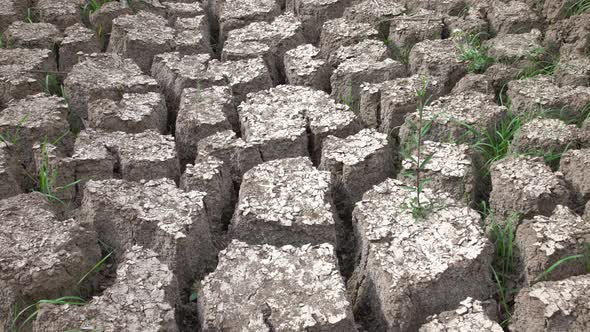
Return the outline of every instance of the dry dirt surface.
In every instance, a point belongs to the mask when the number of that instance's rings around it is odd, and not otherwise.
[[[209,332],[383,331],[387,332],[484,331],[502,332],[590,331],[590,0],[0,0],[0,332]]]

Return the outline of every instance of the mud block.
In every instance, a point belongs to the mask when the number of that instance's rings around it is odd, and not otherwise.
[[[198,296],[199,319],[201,331],[265,331],[269,330],[286,331],[319,330],[317,331],[343,332],[356,331],[353,315],[342,278],[339,273],[337,259],[331,244],[274,247],[269,245],[251,245],[235,240],[219,254],[219,263],[216,270],[205,278]]]
[[[183,90],[187,88],[205,89],[213,86],[226,85],[226,78],[220,73],[214,73],[207,71],[208,62],[211,58],[208,54],[188,55],[182,55],[177,52],[165,53],[155,56],[152,68],[152,75],[158,83],[162,92],[165,96],[168,109],[171,114],[171,120],[175,120]]]
[[[507,111],[505,106],[497,106],[492,96],[483,94],[476,92],[468,92],[459,94],[442,97],[434,101],[429,105],[424,107],[423,114],[423,121],[428,121],[432,120],[431,128],[424,136],[424,140],[428,140],[445,142],[448,141],[471,142],[475,140],[475,135],[465,126],[468,126],[482,133],[495,128],[496,124],[500,122],[505,116]],[[418,122],[418,111],[407,114],[405,121],[400,130],[401,146],[405,146],[406,142],[410,142],[412,137],[415,133],[415,127]]]
[[[428,80],[427,93],[430,95],[435,96],[439,95],[442,88],[438,82],[419,75],[415,75],[407,78],[398,78],[393,80],[380,83],[363,83],[360,87],[360,116],[365,124],[370,127],[377,128],[380,132],[389,133],[402,125],[406,114],[416,111],[417,101],[417,97],[416,92],[423,88],[424,82]]]
[[[52,55],[52,51],[47,49],[32,49],[18,48],[16,49],[0,49],[0,105],[7,103],[13,99],[20,99],[32,94],[42,92],[46,72],[56,70],[56,64]]]
[[[100,52],[101,48],[100,42],[95,32],[78,23],[72,26],[66,28],[64,34],[65,36],[61,42],[59,50],[59,67],[61,72],[70,72],[72,68],[78,61],[78,51],[87,54],[96,53]]]
[[[178,279],[181,290],[188,290],[191,279],[202,278],[213,262],[216,254],[211,239],[208,220],[203,201],[204,193],[194,191],[185,192],[177,188],[174,182],[168,179],[160,179],[147,182],[143,184],[113,179],[114,180],[90,181],[85,185],[81,209],[81,218],[86,222],[93,224],[100,238],[115,249],[115,253],[120,257],[125,250],[137,245],[153,250],[159,255],[162,263],[167,264]]]
[[[530,32],[533,29],[540,29],[542,26],[542,20],[533,10],[530,6],[523,2],[519,1],[513,1],[505,2],[496,0],[490,7],[487,17],[489,21],[492,32],[498,35],[507,34],[517,34]]]
[[[415,44],[427,40],[434,40],[441,39],[444,28],[443,16],[433,11],[424,9],[418,9],[415,13],[403,15],[392,19],[388,37],[389,42],[394,44],[399,47],[411,47]]]
[[[133,15],[133,10],[128,6],[127,2],[123,1],[118,2],[116,1],[112,1],[103,4],[98,10],[90,14],[89,20],[91,25],[95,31],[101,30],[108,35],[112,30],[113,20],[120,16]]]
[[[492,317],[487,311],[495,311],[495,309],[490,310],[485,306],[490,306],[495,304],[478,301],[471,298],[467,298],[455,309],[431,316],[427,318],[427,323],[420,327],[419,332],[457,331],[478,331],[499,332],[503,331],[502,327],[496,321],[496,317]]]
[[[220,1],[218,17],[219,19],[219,42],[223,43],[227,37],[228,33],[233,30],[247,26],[251,23],[259,21],[270,22],[277,16],[281,15],[281,9],[278,2],[275,0],[226,0]]]
[[[3,230],[0,235],[2,269],[0,271],[0,291],[3,295],[7,292],[13,296],[0,298],[0,329],[10,330],[17,298],[32,304],[41,299],[49,299],[58,297],[77,288],[77,283],[93,266],[100,258],[100,252],[95,232],[91,225],[73,219],[59,220],[52,211],[52,207],[43,195],[36,193],[23,194],[0,200],[0,218]]]
[[[347,100],[353,104],[358,104],[360,97],[360,87],[361,83],[372,83],[381,82],[401,77],[406,76],[406,67],[401,63],[388,58],[383,61],[371,61],[365,58],[350,59],[340,64],[333,72],[330,78],[331,84],[331,93],[332,97],[339,101],[343,100]]]
[[[360,257],[359,263],[349,282],[355,310],[369,310],[376,319],[372,321],[369,331],[415,331],[425,322],[428,316],[456,308],[465,298],[486,299],[495,289],[490,278],[489,269],[495,247],[489,242],[480,226],[481,219],[477,212],[441,193],[435,193],[425,188],[420,197],[422,204],[431,204],[436,207],[419,220],[415,220],[408,205],[415,201],[415,193],[407,190],[398,180],[388,179],[367,192],[355,208],[352,221]]]
[[[209,24],[206,16],[202,15],[188,18],[179,18],[175,23],[174,27],[177,32],[174,40],[175,50],[183,54],[208,54],[212,53],[209,31]]]
[[[221,62],[217,60],[213,60],[209,63],[208,70],[213,73],[221,73],[226,79],[231,89],[236,105],[245,100],[248,94],[262,90],[268,89],[273,87],[273,82],[268,68],[263,59],[260,57],[256,58],[232,61],[227,61]],[[237,129],[237,117],[231,117],[230,121]]]
[[[374,185],[380,183],[393,173],[392,147],[388,141],[386,134],[379,133],[372,129],[364,129],[354,135],[344,138],[339,138],[329,135],[324,142],[319,170],[329,171],[336,176],[337,195],[341,195],[346,202],[351,204],[359,201],[364,193]]]
[[[491,171],[492,190],[490,196],[490,207],[497,216],[508,217],[513,213],[518,213],[524,218],[531,218],[537,215],[550,216],[557,205],[569,206],[571,202],[571,195],[561,174],[552,172],[550,168],[545,165],[542,158],[521,156],[507,158],[492,164]]]
[[[182,165],[193,162],[197,154],[197,145],[199,141],[218,132],[233,129],[229,120],[231,116],[237,123],[237,112],[232,99],[230,88],[220,86],[201,90],[190,88],[184,89],[176,122],[176,127],[175,136],[179,158]]]
[[[530,285],[540,280],[560,280],[572,276],[586,273],[586,268],[583,260],[574,260],[560,265],[547,276],[543,273],[559,260],[565,257],[585,252],[585,246],[590,240],[590,225],[574,212],[565,206],[557,205],[551,216],[536,216],[531,219],[524,220],[517,228],[515,243],[519,250],[524,270],[525,284]]]
[[[435,12],[448,15],[459,15],[467,6],[466,1],[463,0],[445,0],[441,1],[421,0],[404,0],[408,9],[411,10],[416,11],[422,8],[434,11]],[[472,1],[467,1],[470,5]]]
[[[210,136],[200,141],[197,146],[198,158],[213,156],[223,161],[230,169],[232,180],[238,184],[241,180],[242,176],[253,167],[263,162],[261,155],[258,149],[254,144],[246,142],[241,138],[238,138],[232,130],[227,130]]]
[[[470,73],[459,80],[451,92],[451,94],[458,94],[467,92],[471,91],[475,91],[487,95],[494,94],[495,90],[494,83],[495,83],[492,78],[485,74],[480,74]]]
[[[449,92],[452,88],[467,72],[466,64],[459,60],[459,52],[454,40],[450,39],[442,40],[429,40],[418,43],[412,49],[410,53],[410,69],[413,74],[425,75],[437,80],[445,88],[443,92]]]
[[[176,277],[170,269],[153,250],[145,249],[140,246],[131,246],[117,266],[116,281],[99,296],[94,297],[87,304],[80,306],[42,304],[32,330],[36,332],[78,329],[101,331],[145,331],[155,332],[174,331],[178,330],[175,319],[175,306],[178,301],[178,285]]]
[[[484,42],[483,46],[488,48],[488,55],[497,61],[505,63],[509,63],[515,66],[520,67],[524,65],[530,64],[529,58],[540,49],[542,49],[541,40],[541,31],[534,29],[527,33],[513,34],[503,34]]]
[[[22,19],[25,14],[26,10],[31,4],[29,0],[0,0],[0,32],[2,32],[11,24],[16,21],[22,20]]]
[[[477,169],[472,160],[472,154],[468,145],[464,144],[457,145],[452,143],[444,143],[429,141],[425,141],[422,146],[421,155],[421,161],[430,156],[429,161],[425,164],[420,172],[422,178],[430,180],[425,183],[424,188],[430,188],[436,192],[444,192],[457,201],[463,202],[467,205],[470,206],[476,203],[476,194],[480,188],[477,187]],[[409,174],[415,174],[416,166],[409,158],[402,161],[402,172]],[[415,184],[415,180],[400,174],[400,180],[410,186]],[[412,154],[413,158],[417,158],[417,153],[415,150]]]
[[[563,174],[565,179],[572,187],[576,195],[576,201],[583,204],[590,200],[590,168],[587,166],[590,165],[590,149],[586,148],[587,149],[575,150],[570,150],[564,153],[561,157],[559,171]]]
[[[489,34],[489,24],[486,18],[486,9],[480,4],[474,4],[472,3],[465,7],[455,16],[444,16],[443,21],[445,25],[445,28],[451,35],[458,32],[469,35],[473,35],[481,33],[485,35]]]
[[[224,218],[231,215],[233,210],[234,194],[234,189],[229,167],[226,163],[212,156],[198,157],[193,164],[187,165],[185,172],[181,177],[179,186],[182,190],[189,191],[197,191],[207,193],[203,199],[210,221],[210,226],[211,230],[214,235],[221,235],[227,228]]]
[[[0,112],[0,132],[4,137],[13,138],[24,160],[28,160],[27,156],[31,154],[31,146],[36,142],[51,142],[59,140],[59,146],[61,151],[71,151],[73,143],[72,136],[67,135],[70,129],[68,122],[68,108],[64,98],[53,96],[47,96],[42,93],[29,96],[24,99],[13,100],[7,104],[5,109]]]
[[[560,61],[555,70],[554,74],[559,85],[564,86],[564,85],[577,86],[590,86],[590,58],[585,57],[568,56],[570,57],[561,57]]]
[[[137,14],[121,16],[113,20],[112,31],[107,51],[121,55],[123,57],[132,59],[137,64],[144,74],[150,73],[154,56],[158,54],[172,51],[174,47],[174,36],[175,30],[167,26],[167,21],[162,17],[143,11]]]
[[[516,297],[513,316],[510,326],[510,330],[527,332],[538,331],[584,331],[590,327],[590,318],[586,307],[590,299],[590,275],[571,277],[566,280],[541,282],[520,291]]]
[[[580,110],[584,108],[590,101],[590,87],[573,87],[569,86],[559,87],[553,78],[548,76],[537,76],[533,78],[512,81],[508,83],[507,95],[511,98],[512,111],[517,114],[522,114],[526,112],[532,112],[540,110],[559,110],[563,111],[565,115],[579,115]]]
[[[204,15],[206,14],[205,10],[202,4],[198,2],[184,1],[186,2],[167,1],[162,4],[166,7],[166,17],[168,20],[170,26],[174,26],[175,22],[180,18],[193,18],[197,16]]]
[[[343,18],[339,18],[337,19],[330,20],[323,24],[319,46],[321,55],[325,57],[335,51],[341,46],[347,46],[358,43],[366,39],[376,39],[378,36],[378,31],[369,24],[350,21]]]
[[[364,23],[368,23],[372,26],[377,28],[378,32],[383,36],[388,36],[389,34],[390,24],[392,19],[401,15],[406,11],[405,5],[396,0],[385,0],[378,2],[370,0],[366,0],[362,1],[356,1],[344,11],[343,17],[348,20]]]
[[[291,14],[285,14],[275,18],[271,23],[263,22],[255,22],[239,29],[232,30],[224,43],[221,55],[221,60],[223,61],[262,57],[265,61],[268,67],[274,82],[278,83],[282,81],[284,76],[284,67],[283,60],[284,56],[287,51],[305,43],[302,31],[302,24]]]
[[[74,66],[64,82],[64,87],[69,103],[72,112],[85,121],[87,118],[87,113],[88,103],[94,100],[105,99],[119,100],[122,93],[137,93],[158,92],[158,83],[152,78],[143,74],[138,66],[130,59],[124,59],[120,56],[116,54],[93,54],[83,58],[79,63]]]
[[[567,125],[563,121],[556,119],[544,119],[540,118],[529,121],[522,125],[519,131],[515,136],[509,150],[522,153],[562,153],[567,149],[575,149],[580,147],[584,142],[589,143],[588,134],[583,132],[584,131],[574,125]]]
[[[4,142],[0,142],[0,199],[3,199],[23,193],[18,180],[22,177],[19,173],[25,171],[19,168],[18,158],[16,156],[15,150],[12,144]]]
[[[180,170],[173,137],[161,135],[151,130],[136,134],[131,134],[120,132],[106,132],[91,130],[85,130],[78,136],[72,157],[76,163],[78,179],[84,181],[90,179],[108,179],[116,176],[131,181],[149,180],[163,178],[178,180],[180,176]]]
[[[313,44],[317,43],[322,32],[322,27],[325,22],[332,19],[338,18],[342,16],[346,7],[353,1],[349,0],[286,0],[286,10],[295,14],[302,23],[303,27],[303,33],[307,42]]]
[[[160,0],[144,0],[140,1],[129,1],[128,3],[130,7],[133,11],[135,13],[142,11],[162,17],[165,17],[167,8],[162,4]]]
[[[80,14],[80,10],[85,4],[85,0],[38,0],[32,2],[36,4],[34,9],[39,16],[40,21],[52,24],[56,26],[62,31],[66,29],[66,28],[75,24],[81,23]]]
[[[11,47],[18,48],[28,48],[49,49],[53,51],[55,46],[61,41],[63,37],[60,31],[55,25],[48,23],[30,23],[22,21],[16,21],[9,26],[3,33],[3,42]]]
[[[163,134],[167,131],[167,112],[165,102],[163,97],[160,93],[152,92],[146,93],[125,93],[119,101],[108,99],[101,99],[90,102],[88,106],[88,127],[108,131],[120,131],[130,133],[139,133],[151,129]]]
[[[264,163],[254,167],[245,174],[240,188],[238,204],[230,225],[230,234],[233,238],[253,244],[269,244],[279,246],[290,244],[294,245],[329,243],[336,244],[337,232],[339,220],[332,202],[331,183],[331,176],[329,172],[319,171],[315,169],[307,157],[280,159]]]
[[[331,67],[334,68],[338,67],[342,63],[351,59],[368,59],[366,60],[375,62],[382,61],[390,57],[390,55],[386,45],[382,41],[371,39],[366,39],[356,43],[345,46],[341,46],[329,54],[328,61]]]
[[[360,125],[355,115],[344,105],[335,103],[325,92],[302,86],[281,85],[277,87],[250,95],[247,100],[238,107],[241,129],[244,140],[258,146],[261,154],[262,160],[267,161],[275,159],[312,155],[313,160],[320,160],[322,141],[329,135],[340,137],[345,137],[353,134],[360,130]],[[307,151],[309,146],[312,151]]]
[[[326,61],[319,56],[320,49],[310,44],[305,44],[286,52],[284,61],[287,84],[309,86],[319,90],[327,91],[330,86],[330,70]]]

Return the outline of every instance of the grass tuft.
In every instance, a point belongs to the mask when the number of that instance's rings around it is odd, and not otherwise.
[[[40,309],[41,304],[66,305],[72,305],[81,306],[86,304],[86,301],[80,297],[74,296],[65,296],[55,299],[44,299],[40,300],[35,303],[28,306],[21,310],[13,317],[11,326],[11,330],[15,332],[19,332],[23,330],[27,325],[35,319]]]
[[[568,17],[580,15],[588,11],[590,11],[590,0],[573,0],[566,6],[565,11],[565,16]]]
[[[458,34],[454,37],[457,39],[456,46],[460,52],[459,59],[462,62],[467,63],[469,73],[484,73],[496,60],[488,55],[488,47],[483,47],[481,40],[481,33],[469,35],[463,34]]]
[[[533,52],[527,59],[532,63],[521,70],[517,75],[517,79],[522,79],[531,78],[539,75],[543,75],[552,76],[557,68],[559,61],[559,53],[555,50],[547,48],[536,48]]]

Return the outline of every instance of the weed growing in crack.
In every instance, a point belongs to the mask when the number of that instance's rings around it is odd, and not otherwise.
[[[568,17],[580,15],[588,11],[590,11],[590,0],[573,0],[568,3],[565,10],[565,16]]]
[[[34,21],[33,17],[33,13],[32,8],[28,7],[26,11],[26,14],[23,20],[27,23],[33,23]]]
[[[347,91],[346,95],[342,96],[339,97],[341,103],[346,105],[351,110],[353,110],[354,104],[355,104],[354,101],[352,90],[352,83],[353,82],[349,81],[347,83]]]
[[[43,84],[43,88],[44,92],[47,96],[60,96],[61,92],[61,85],[56,75],[52,73],[47,73],[44,80]]]
[[[540,75],[546,75],[550,76],[554,74],[559,62],[559,53],[555,50],[547,48],[536,48],[528,58],[531,64],[521,70],[517,75],[517,79],[522,79],[531,78]]]
[[[586,273],[590,273],[590,244],[586,243],[585,245],[585,249],[583,253],[567,256],[558,260],[558,261],[553,264],[547,269],[540,274],[531,284],[534,284],[538,282],[544,281],[555,269],[561,265],[570,261],[577,260],[582,260],[585,266]]]
[[[2,35],[0,35],[0,49],[2,49],[6,47],[4,43]]]
[[[81,16],[83,21],[85,22],[89,22],[89,18],[91,14],[97,11],[105,4],[114,0],[88,0],[88,1],[81,9]]]
[[[457,39],[456,46],[460,52],[459,59],[462,62],[467,63],[469,73],[484,73],[496,60],[488,55],[488,47],[484,47],[481,42],[481,33],[469,35],[460,33],[453,36]]]
[[[425,201],[421,198],[425,184],[429,182],[430,178],[423,178],[421,173],[424,171],[426,166],[433,156],[432,154],[424,156],[422,148],[424,138],[430,129],[433,120],[424,121],[423,115],[424,107],[429,104],[431,96],[427,96],[427,92],[429,81],[423,80],[422,88],[416,92],[418,101],[417,106],[418,119],[417,123],[410,123],[411,128],[414,133],[402,152],[404,159],[409,161],[410,165],[410,169],[400,175],[412,179],[413,186],[404,186],[404,188],[415,193],[415,195],[410,202],[405,204],[405,208],[411,210],[413,218],[417,220],[425,218],[433,207],[433,202]]]
[[[16,144],[17,144],[20,139],[20,131],[28,119],[29,115],[28,114],[22,117],[17,126],[17,129],[12,133],[4,134],[0,133],[0,141],[6,143],[15,145]]]
[[[16,332],[22,331],[33,319],[35,319],[40,309],[41,304],[66,305],[70,305],[81,306],[86,304],[86,302],[83,298],[75,296],[65,296],[55,299],[44,299],[40,300],[35,303],[28,306],[21,310],[12,318],[11,331]]]
[[[412,46],[400,46],[396,44],[392,41],[387,38],[384,38],[383,41],[389,51],[391,58],[399,62],[405,66],[409,66],[409,62],[410,54]]]

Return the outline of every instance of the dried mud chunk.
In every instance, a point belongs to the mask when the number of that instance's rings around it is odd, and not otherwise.
[[[167,26],[167,21],[162,17],[143,11],[137,14],[121,16],[113,20],[113,24],[107,52],[117,53],[122,56],[133,60],[146,75],[150,73],[154,56],[158,54],[172,51],[174,46],[174,36],[175,30]]]
[[[116,281],[99,296],[94,297],[86,304],[82,306],[77,306],[42,304],[33,327],[33,331],[38,332],[77,329],[101,331],[130,331],[169,332],[178,331],[175,319],[175,305],[178,300],[178,286],[176,278],[173,273],[154,251],[137,246],[133,246],[125,254],[117,268]]]
[[[559,260],[568,256],[579,254],[585,251],[585,246],[590,240],[590,225],[567,207],[558,205],[551,216],[536,216],[531,219],[524,220],[518,227],[515,242],[519,250],[524,269],[525,284],[530,285],[539,280],[560,280],[572,276],[586,273],[585,263],[581,260],[574,260],[560,265],[548,274],[543,273]]]
[[[455,41],[451,39],[429,41],[431,40],[421,42],[415,45],[412,49],[409,56],[410,62],[410,69],[413,74],[425,75],[437,80],[445,88],[445,92],[450,91],[455,84],[467,73],[467,69],[466,64],[460,61],[459,56],[459,52]]]
[[[25,14],[26,10],[30,4],[30,0],[0,0],[0,32],[2,32],[13,22],[21,20]]]
[[[229,32],[235,29],[241,28],[253,22],[260,21],[271,22],[276,16],[280,15],[281,11],[279,4],[276,0],[225,0],[220,2],[219,9],[220,11],[218,15],[219,19],[219,41],[222,43],[226,38]]]
[[[177,180],[180,176],[179,164],[176,155],[174,139],[170,136],[161,135],[154,131],[150,130],[141,133],[131,134],[120,132],[105,132],[90,130],[85,130],[78,136],[72,158],[77,161],[77,178],[82,180],[112,178],[116,174],[129,181],[149,180],[163,178],[167,178]]]
[[[198,142],[197,148],[198,154],[198,158],[212,156],[221,160],[230,167],[231,175],[234,182],[239,183],[244,173],[245,173],[253,167],[263,162],[261,155],[256,146],[250,143],[245,142],[242,138],[238,138],[232,130],[227,130],[210,136]]]
[[[63,31],[70,26],[81,22],[80,17],[80,10],[85,4],[85,0],[38,0],[32,2],[36,4],[34,9],[34,13],[38,13],[40,21],[53,24]]]
[[[276,160],[257,165],[244,175],[240,189],[237,207],[230,225],[230,233],[233,238],[253,244],[268,244],[279,246],[290,244],[294,245],[329,243],[336,244],[338,221],[332,202],[330,173],[316,170],[308,158],[301,157]]]
[[[480,216],[473,210],[441,193],[435,193],[425,188],[420,197],[422,204],[433,204],[422,220],[416,221],[412,215],[412,209],[408,206],[415,198],[415,193],[405,189],[402,182],[389,178],[365,194],[353,212],[353,225],[360,253],[360,261],[349,283],[356,310],[370,310],[375,319],[370,322],[369,330],[416,331],[429,315],[455,309],[467,296],[476,299],[486,298],[493,292],[494,286],[488,274],[494,248],[486,238],[480,226]]]
[[[581,56],[580,55],[588,54],[588,50],[590,50],[590,39],[587,37],[590,32],[590,12],[586,12],[579,15],[572,16],[549,25],[547,28],[544,41],[546,45],[560,45],[560,53],[563,55],[569,54]]]
[[[587,305],[590,300],[590,275],[585,275],[572,277],[559,281],[540,282],[519,292],[515,300],[515,307],[510,326],[510,330],[527,332],[540,331],[586,331],[590,326],[590,317],[588,313]]]
[[[232,30],[224,44],[221,56],[221,61],[238,60],[261,57],[265,60],[274,82],[277,83],[283,80],[285,70],[284,69],[283,59],[286,52],[305,42],[302,31],[302,24],[291,14],[285,14],[275,18],[272,23],[262,22],[255,22],[239,29]]]
[[[430,129],[423,137],[424,140],[440,141],[444,142],[448,141],[471,142],[477,138],[467,126],[483,134],[489,130],[493,130],[497,124],[505,117],[507,111],[506,107],[497,105],[491,96],[475,92],[468,92],[459,94],[442,97],[434,101],[429,105],[424,107],[423,114],[423,121],[432,121]],[[400,137],[402,146],[411,141],[412,135],[414,135],[419,115],[417,111],[406,115],[405,121],[400,130]]]
[[[91,13],[89,19],[91,25],[95,31],[102,30],[105,34],[109,34],[112,30],[113,20],[120,16],[129,15],[133,15],[133,10],[128,6],[127,2],[121,1],[119,2],[115,1],[111,1],[103,4],[98,10]]]
[[[130,59],[124,59],[115,54],[94,54],[84,58],[79,63],[74,66],[64,82],[64,87],[69,103],[72,112],[85,121],[87,118],[87,111],[88,103],[94,100],[103,99],[119,100],[124,93],[138,93],[157,92],[158,88],[157,82],[152,78],[146,75],[143,75],[139,67]]]
[[[549,167],[545,165],[542,158],[520,156],[507,158],[492,164],[491,171],[492,190],[490,196],[490,207],[498,216],[508,217],[513,213],[518,213],[524,218],[531,218],[537,215],[549,216],[557,205],[570,206],[570,194],[563,178],[559,173],[553,173]]]
[[[465,7],[455,16],[445,16],[443,19],[446,31],[447,31],[452,35],[458,32],[468,35],[472,35],[481,34],[485,36],[489,33],[489,24],[486,18],[486,12],[483,6],[475,4],[477,5],[469,5]]]
[[[142,183],[114,180],[90,181],[85,186],[81,209],[81,218],[96,228],[99,238],[114,248],[117,255],[122,255],[126,249],[139,245],[157,252],[162,262],[168,265],[177,277],[181,290],[187,290],[190,280],[203,277],[213,261],[216,254],[212,245],[207,216],[203,201],[204,193],[194,191],[186,192],[176,188],[175,182],[168,179],[160,179]]]
[[[184,89],[176,122],[176,128],[175,135],[178,153],[181,164],[192,163],[197,155],[197,145],[199,141],[218,132],[232,129],[230,118],[237,119],[237,113],[232,98],[230,89],[226,87],[213,87],[201,91],[196,89],[190,88]]]
[[[523,124],[518,132],[515,136],[510,147],[511,150],[523,153],[562,153],[568,149],[575,149],[580,147],[584,141],[588,142],[588,135],[574,125],[567,125],[563,121],[556,119],[543,119],[541,118],[532,120]]]
[[[268,68],[262,58],[247,59],[234,61],[227,61],[221,62],[217,60],[212,60],[209,64],[208,70],[215,73],[221,73],[226,79],[231,89],[234,100],[238,104],[246,99],[248,94],[262,90],[268,89],[273,87],[273,82]],[[237,128],[237,116],[230,118],[230,122]]]
[[[368,189],[386,179],[393,172],[392,151],[386,135],[379,133],[372,129],[364,129],[354,135],[344,138],[339,138],[329,135],[324,142],[319,170],[329,171],[336,176],[336,180],[340,186],[337,194],[341,194],[348,203],[356,203]]]
[[[13,294],[14,298],[0,298],[0,328],[9,332],[13,317],[16,313],[12,311],[17,304],[11,301],[19,298],[28,303],[33,303],[41,299],[49,299],[58,297],[68,291],[75,289],[77,283],[93,266],[101,257],[94,229],[89,225],[74,219],[59,220],[52,211],[52,207],[43,195],[38,193],[29,193],[0,200],[0,220],[2,220],[2,231],[0,231],[0,259],[2,266],[0,273],[0,289]]]
[[[44,88],[45,72],[56,70],[56,64],[52,55],[52,51],[47,49],[30,49],[19,48],[15,49],[0,49],[0,105],[7,103],[13,99],[20,99],[32,94],[42,92]]]
[[[494,81],[488,76],[483,74],[470,73],[465,76],[456,84],[450,94],[458,94],[473,91],[488,95],[495,93]]]
[[[22,190],[19,183],[20,174],[19,176],[19,168],[18,160],[15,156],[15,152],[12,144],[4,142],[0,142],[0,199],[6,198],[20,194]]]
[[[542,110],[563,110],[565,115],[579,115],[579,112],[590,103],[590,87],[570,87],[572,86],[559,87],[555,82],[553,78],[548,76],[537,76],[533,78],[509,81],[508,86],[507,95],[511,98],[512,111],[519,115],[528,112]]]
[[[177,32],[174,41],[175,50],[183,54],[208,54],[212,53],[209,31],[209,24],[206,16],[202,15],[188,18],[179,18],[175,23],[174,27]]]
[[[363,23],[368,23],[377,28],[380,34],[384,36],[388,35],[392,18],[402,15],[406,10],[405,6],[397,0],[382,0],[380,1],[368,0],[358,1],[346,9],[343,15],[344,18],[351,21],[355,21]]]
[[[198,2],[191,2],[189,1],[185,2],[167,1],[162,4],[166,7],[166,17],[170,25],[173,26],[178,19],[183,18],[192,18],[198,16],[205,15],[205,11],[202,4]]]
[[[590,198],[590,149],[586,148],[587,149],[575,150],[571,150],[564,153],[561,157],[559,171],[563,173],[566,181],[571,184],[576,194],[578,202],[583,203],[587,202]]]
[[[360,116],[366,125],[374,128],[378,128],[381,132],[388,133],[401,126],[404,122],[405,114],[415,112],[418,100],[416,92],[422,89],[426,81],[428,81],[427,91],[428,95],[435,96],[440,94],[441,86],[436,80],[431,80],[423,76],[415,75],[407,78],[398,78],[393,80],[380,83],[362,83],[360,89]]]
[[[58,28],[54,25],[49,23],[30,23],[22,21],[18,21],[11,24],[3,33],[3,42],[11,47],[18,48],[31,48],[48,49],[53,50],[56,45],[63,39],[62,35]]]
[[[193,164],[188,164],[185,172],[181,177],[179,187],[186,191],[197,191],[206,193],[205,197],[203,198],[210,221],[210,227],[213,234],[217,235],[221,235],[228,225],[223,225],[223,218],[231,214],[233,208],[234,194],[234,190],[229,167],[223,161],[211,156],[198,157]]]
[[[182,55],[177,52],[156,55],[153,62],[152,71],[152,75],[159,84],[162,91],[166,98],[166,103],[173,120],[176,118],[176,111],[178,110],[183,90],[189,88],[205,89],[213,86],[226,85],[226,78],[220,73],[214,73],[207,70],[208,64],[211,58],[208,54],[188,55]]]
[[[329,64],[332,68],[337,68],[342,63],[351,59],[365,59],[368,61],[383,61],[389,57],[389,51],[386,45],[382,41],[371,39],[366,39],[352,45],[341,46],[329,54],[328,60]]]
[[[68,135],[70,128],[67,120],[68,116],[68,108],[66,102],[63,98],[54,96],[47,96],[42,93],[29,96],[23,99],[14,100],[8,103],[5,109],[0,112],[0,132],[6,139],[13,138],[23,159],[27,160],[31,152],[31,146],[36,142],[50,142],[59,141],[59,146],[62,151],[71,151],[73,143],[72,136]]]
[[[366,39],[376,39],[379,32],[368,23],[360,23],[352,21],[349,21],[343,18],[337,18],[339,19],[328,20],[323,26],[319,46],[321,55],[325,57],[335,51],[341,46],[347,46],[358,43]]]
[[[586,57],[561,57],[560,61],[555,70],[556,81],[562,86],[566,85],[575,86],[590,86],[590,58]]]
[[[141,1],[129,1],[127,2],[130,7],[133,11],[135,13],[142,11],[156,15],[161,17],[165,17],[167,8],[162,4],[160,0],[143,0]]]
[[[386,59],[383,61],[373,61],[363,58],[356,58],[347,60],[339,65],[333,72],[330,78],[331,84],[331,95],[338,100],[348,100],[351,104],[358,103],[360,91],[360,83],[372,83],[385,81],[404,76],[406,75],[406,69],[404,65],[391,59]]]
[[[330,84],[330,70],[326,61],[319,56],[319,49],[310,44],[301,45],[294,49],[286,51],[284,61],[286,76],[286,80],[288,84],[296,85],[309,86],[319,90],[328,91]]]
[[[488,48],[488,55],[497,61],[511,64],[518,67],[530,63],[529,59],[540,49],[542,49],[541,40],[541,32],[535,28],[528,33],[510,34],[503,34],[484,42],[482,46]]]
[[[426,0],[402,0],[401,2],[405,4],[409,10],[413,10],[416,11],[422,8],[433,11],[439,13],[450,15],[459,15],[463,11],[467,5],[465,0],[440,0],[436,1]],[[467,2],[473,2],[468,0]]]
[[[235,240],[220,254],[218,268],[204,279],[197,301],[201,331],[270,331],[293,331],[312,330],[336,332],[356,331],[354,320],[343,282],[338,270],[338,262],[333,248],[330,244],[306,245],[302,247],[284,246],[279,248],[268,245],[251,245]]]
[[[471,298],[467,298],[454,310],[444,312],[428,317],[427,323],[420,327],[419,332],[459,331],[478,331],[499,332],[503,331],[502,327],[496,321],[495,312],[488,312],[496,310],[486,308],[496,304],[494,303],[477,301]]]
[[[325,22],[342,16],[346,8],[351,2],[351,0],[286,0],[286,10],[293,13],[301,20],[303,27],[303,33],[307,41],[307,42],[315,44],[319,39],[322,32],[322,27]]]
[[[399,47],[411,47],[415,44],[427,40],[434,40],[441,39],[444,28],[442,16],[430,10],[421,9],[413,13],[396,17],[392,19],[388,37],[388,41]]]
[[[147,93],[124,93],[120,101],[116,101],[109,99],[102,99],[91,102],[88,107],[88,121],[87,123],[90,128],[100,129],[106,131],[119,131],[131,133],[139,133],[151,129],[163,134],[167,131],[167,111],[163,96],[155,92],[149,92]]]
[[[420,173],[423,178],[429,180],[423,187],[430,188],[436,192],[444,192],[457,201],[461,201],[468,205],[475,203],[477,193],[479,188],[477,188],[477,170],[472,160],[472,156],[469,146],[465,144],[442,143],[429,141],[425,141],[422,146],[421,155],[422,161],[429,157],[429,161],[424,165]],[[411,162],[408,158],[402,161],[402,172],[409,172],[409,174],[415,174],[416,168],[416,164]],[[402,181],[411,186],[415,184],[415,180],[400,174]],[[412,154],[413,158],[417,158],[417,153],[415,150]]]
[[[59,51],[59,67],[61,72],[69,72],[78,61],[78,51],[87,54],[100,52],[101,46],[98,38],[95,32],[78,23],[67,28],[64,33],[65,36],[60,44]]]
[[[490,7],[490,11],[487,17],[490,23],[491,28],[494,33],[498,35],[507,34],[517,34],[529,32],[533,29],[538,29],[542,27],[542,20],[526,3],[519,1],[510,1],[506,3],[501,1],[496,0]]]

